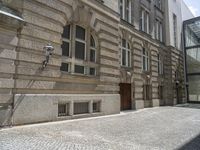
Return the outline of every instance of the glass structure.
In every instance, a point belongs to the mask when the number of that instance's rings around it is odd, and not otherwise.
[[[200,17],[196,17],[198,18],[195,18],[185,21],[183,25],[184,40],[184,44],[186,68],[186,79],[188,84],[187,85],[187,89],[188,101],[191,102],[200,102]]]

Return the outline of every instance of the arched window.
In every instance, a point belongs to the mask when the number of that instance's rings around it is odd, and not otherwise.
[[[97,48],[95,40],[92,34],[91,33],[90,29],[82,27],[83,26],[72,24],[74,25],[68,25],[64,27],[64,30],[62,36],[62,46],[61,44],[62,52],[62,62],[60,70],[66,72],[71,72],[76,74],[95,75],[96,75],[96,69],[98,65],[97,62]]]
[[[123,39],[122,38],[121,53],[121,65],[125,67],[131,67],[131,54],[130,45],[127,40]]]
[[[149,52],[144,48],[143,47],[142,54],[142,70],[145,71],[149,71]]]

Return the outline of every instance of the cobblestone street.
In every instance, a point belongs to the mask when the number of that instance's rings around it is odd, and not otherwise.
[[[117,150],[153,150],[164,149],[168,150],[175,149],[183,149],[196,150],[200,149],[200,109],[196,108],[182,107],[163,107],[159,108],[154,108],[137,111],[127,112],[123,112],[119,115],[101,117],[67,121],[24,126],[2,129],[0,131],[0,150],[101,150],[110,150],[108,149]]]

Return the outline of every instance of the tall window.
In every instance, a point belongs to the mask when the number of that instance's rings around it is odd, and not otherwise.
[[[85,28],[78,25],[68,25],[64,27],[64,31],[62,35],[62,40],[63,42],[61,46],[62,50],[62,56],[63,56],[61,65],[60,70],[62,71],[80,74],[91,75],[96,75],[96,69],[98,66],[97,62],[96,57],[97,52],[96,43],[93,36],[91,34],[89,29],[86,30]]]
[[[156,0],[155,3],[155,4],[157,7],[158,8],[161,10],[162,8],[162,0]]]
[[[85,29],[79,26],[76,26],[76,32],[75,47],[75,58],[85,60],[86,58],[85,59],[86,54],[85,56],[86,42],[86,38]]]
[[[151,99],[152,95],[151,97],[152,93],[152,86],[149,84],[144,84],[143,87],[143,99],[146,100],[151,100]]]
[[[90,61],[92,62],[96,62],[96,48],[95,41],[92,35],[91,34],[90,41]]]
[[[149,34],[150,30],[149,32],[149,26],[150,26],[149,22],[150,20],[149,16],[149,12],[143,9],[141,9],[140,16],[140,30],[145,32]]]
[[[163,100],[163,87],[164,86],[160,85],[158,87],[158,95],[160,100]]]
[[[131,4],[132,6],[131,2],[132,4],[131,0],[119,0],[119,10],[120,8],[119,12],[120,10],[120,15],[122,19],[130,23],[131,23]]]
[[[71,35],[71,30],[70,25],[67,25],[64,29],[64,31],[62,35],[62,40],[63,42],[61,46],[62,50],[62,55],[65,56],[69,57],[70,55],[70,39],[71,41],[70,37],[71,39],[70,33]]]
[[[149,52],[144,48],[143,47],[142,58],[142,67],[143,71],[149,71]]]
[[[175,14],[173,14],[173,25],[174,39],[174,46],[177,47],[177,18]]]
[[[164,72],[163,67],[163,61],[160,54],[158,54],[158,72],[161,76]]]
[[[163,27],[162,22],[156,19],[155,28],[155,38],[158,40],[162,42],[163,40]]]
[[[126,67],[130,67],[131,65],[131,53],[130,46],[127,40],[123,39],[122,39],[121,54],[121,65]]]

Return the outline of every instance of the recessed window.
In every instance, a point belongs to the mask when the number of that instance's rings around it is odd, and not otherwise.
[[[155,3],[156,7],[160,9],[161,11],[162,7],[162,0],[156,0]]]
[[[120,0],[119,3],[119,9],[121,18],[126,21],[130,23],[131,23],[131,19],[132,17],[131,13],[132,9],[131,11],[132,6],[131,8],[132,3],[131,0]]]
[[[87,102],[80,102],[78,103],[74,103],[74,113],[75,115],[80,114],[84,114],[89,113],[89,103]]]
[[[89,74],[94,76],[95,74],[96,76],[96,69],[94,68],[90,68],[89,70]]]
[[[62,46],[61,44],[62,52],[62,56],[65,56],[62,58],[63,62],[60,68],[61,71],[71,72],[71,64],[80,64],[76,62],[81,62],[84,64],[76,65],[72,65],[72,73],[76,73],[88,75],[94,75],[96,74],[97,58],[98,51],[97,50],[97,45],[96,40],[94,36],[95,33],[91,32],[91,31],[88,27],[87,29],[81,26],[73,24],[69,25],[66,25],[63,30],[62,39]],[[93,68],[94,64],[95,66],[94,70]],[[89,68],[93,67],[92,68],[92,69]]]
[[[158,40],[162,42],[163,40],[163,27],[162,22],[156,19],[155,28],[155,38]]]
[[[126,67],[130,67],[131,65],[131,53],[130,46],[127,40],[123,39],[122,40],[121,55],[121,65]]]
[[[77,41],[76,40],[75,49],[75,58],[84,60],[85,58],[85,43],[84,43]]]
[[[76,38],[81,40],[85,41],[85,29],[77,25],[76,28]]]
[[[63,38],[70,39],[70,27],[71,29],[70,25],[68,25],[64,27],[64,30],[62,36]]]
[[[163,86],[159,85],[158,88],[158,95],[160,100],[163,100]]]
[[[62,35],[62,41],[63,41],[61,46],[62,50],[62,55],[65,56],[69,57],[70,55],[70,38],[71,32],[70,34],[71,30],[69,29],[71,29],[70,25],[68,25],[64,27],[64,31]]]
[[[174,38],[174,47],[177,47],[177,17],[174,13],[173,16],[173,24]]]
[[[152,86],[148,84],[144,84],[146,85],[143,85],[143,94],[144,100],[151,100],[151,95],[152,93],[151,92]]]
[[[69,72],[69,64],[67,63],[62,63],[60,69],[62,71]]]
[[[160,54],[158,54],[158,72],[161,76],[164,72],[163,65],[163,61]]]
[[[69,104],[58,104],[58,116],[61,117],[61,116],[65,116],[69,115]]]
[[[65,56],[69,56],[69,42],[63,41],[63,44],[61,45],[62,51],[62,55]]]
[[[92,35],[90,38],[90,61],[92,62],[96,62],[96,48],[95,41]]]
[[[149,71],[149,52],[144,48],[143,47],[142,56],[142,67],[143,71]]]
[[[85,67],[84,66],[76,65],[75,66],[75,73],[84,74],[85,72]]]
[[[96,112],[100,112],[100,102],[93,102],[93,112],[95,113]]]
[[[150,21],[149,16],[149,12],[141,8],[140,15],[140,30],[149,34],[149,25],[150,27],[149,19]]]

